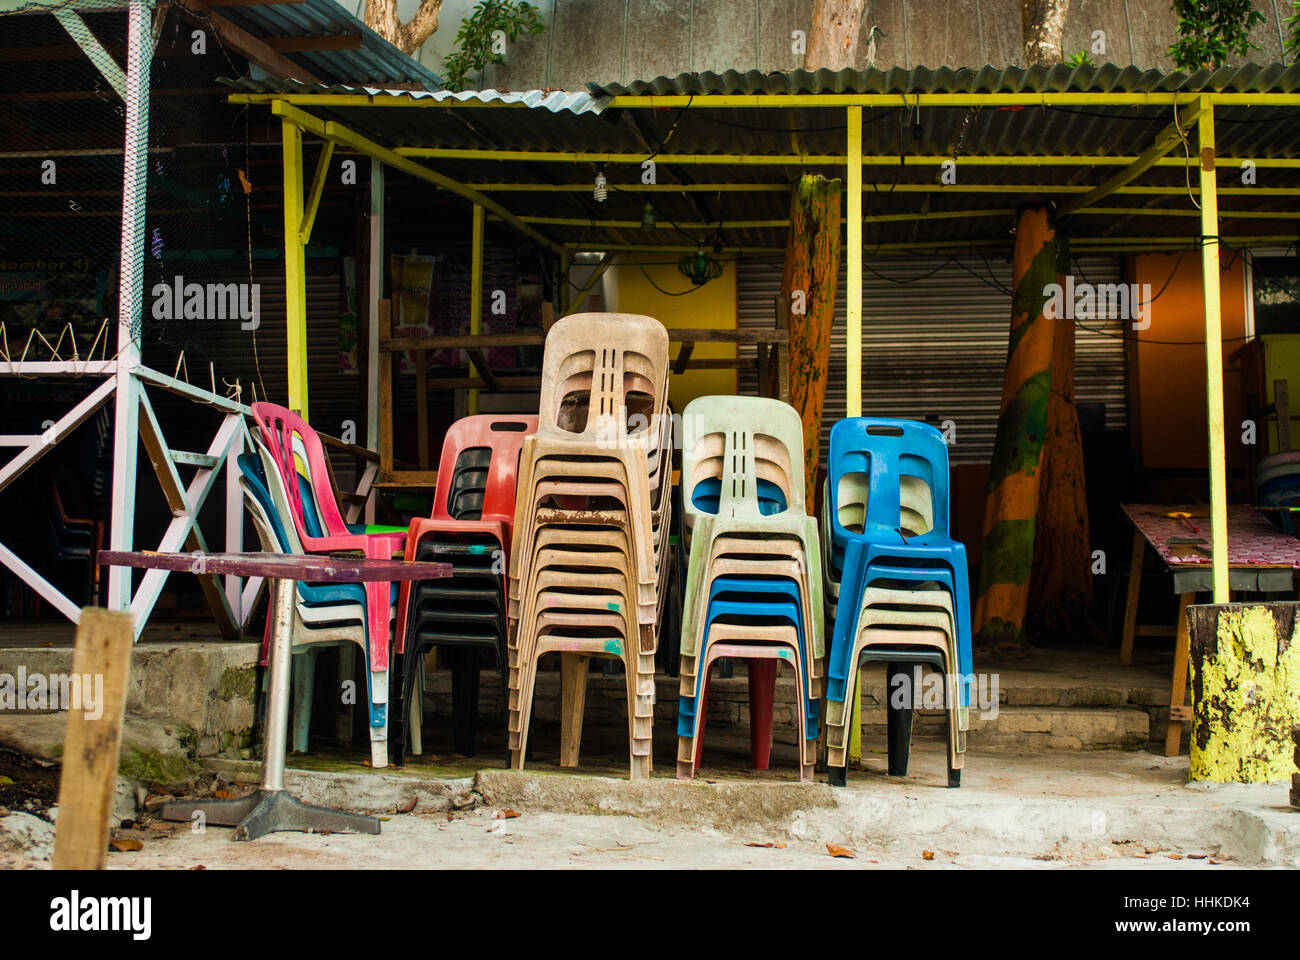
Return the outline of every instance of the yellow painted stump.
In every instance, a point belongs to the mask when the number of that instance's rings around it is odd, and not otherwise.
[[[1190,663],[1193,712],[1189,779],[1225,782],[1288,782],[1298,771],[1292,729],[1300,720],[1300,633],[1297,629],[1298,603],[1242,603],[1192,606],[1188,610],[1190,634]]]

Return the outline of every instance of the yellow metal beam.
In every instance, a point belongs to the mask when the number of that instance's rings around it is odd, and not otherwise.
[[[577,295],[569,305],[568,313],[574,313],[578,311],[613,261],[616,254],[612,251],[606,251],[593,270],[592,274],[579,290]],[[567,276],[564,283],[568,283]]]
[[[860,417],[862,408],[862,263],[863,255],[862,220],[862,108],[855,105],[846,108],[847,184],[846,196],[847,214],[847,240],[845,255],[847,261],[846,292],[846,417]],[[861,739],[861,693],[854,697],[851,712],[849,748],[850,760],[860,760],[862,754]]]
[[[305,267],[305,246],[300,232],[303,224],[304,202],[302,130],[288,118],[282,118],[283,210],[285,245],[287,374],[288,386],[288,406],[307,420],[309,415],[308,402]]]
[[[1198,122],[1200,149],[1201,241],[1206,349],[1206,385],[1208,408],[1213,600],[1216,604],[1229,602],[1227,519],[1226,459],[1223,388],[1223,354],[1220,293],[1220,256],[1215,155],[1214,107],[1207,96],[1202,98],[1202,106]]]
[[[472,229],[472,250],[470,308],[470,334],[478,336],[482,331],[483,283],[485,223],[484,208],[476,203],[473,208]],[[479,413],[479,390],[475,388],[469,391],[468,400],[468,412],[472,415]],[[468,376],[472,379],[478,375],[471,359],[468,368]]]
[[[918,106],[926,107],[1069,106],[1120,107],[1183,104],[1207,94],[1158,92],[1066,92],[1052,93],[769,94],[614,96],[603,108],[653,108],[762,109]],[[228,95],[228,103],[257,104],[277,101],[306,106],[447,109],[527,109],[526,103],[516,102],[422,98],[413,100],[403,92],[395,94],[314,94],[240,93]],[[1208,93],[1211,103],[1222,106],[1300,106],[1300,94]]]
[[[1159,162],[1185,138],[1183,131],[1189,129],[1196,119],[1202,107],[1199,100],[1183,108],[1171,123],[1157,134],[1152,145],[1130,164],[1107,179],[1101,184],[1082,196],[1065,202],[1061,207],[1061,212],[1067,214],[1101,200],[1132,181]]]
[[[334,149],[334,141],[326,140],[318,160],[299,232],[300,239],[304,245],[309,243],[312,229],[319,206],[329,165]]]
[[[388,165],[434,185],[441,187],[484,207],[539,244],[559,253],[560,245],[528,225],[521,222],[512,213],[495,201],[450,178],[378,144],[343,125],[333,121],[323,121],[289,104],[278,100],[271,103],[272,113],[319,137],[349,146]]]

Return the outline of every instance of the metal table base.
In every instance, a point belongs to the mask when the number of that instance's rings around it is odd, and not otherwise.
[[[295,580],[277,579],[273,585],[273,606],[274,624],[270,665],[270,689],[266,721],[263,763],[263,780],[259,790],[247,797],[165,804],[162,811],[162,819],[172,821],[192,821],[196,813],[202,815],[204,824],[235,827],[235,840],[254,840],[269,833],[281,831],[308,832],[349,832],[379,834],[381,823],[377,818],[308,804],[292,796],[283,787],[291,675],[291,634],[295,595]]]

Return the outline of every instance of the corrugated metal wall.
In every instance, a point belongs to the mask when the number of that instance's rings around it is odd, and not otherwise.
[[[974,258],[871,259],[864,262],[863,317],[863,414],[921,419],[937,424],[952,420],[956,431],[950,453],[952,462],[989,462],[992,453],[1005,366],[1010,316],[1010,264]],[[1116,318],[1076,323],[1076,389],[1078,402],[1105,402],[1107,429],[1123,430],[1127,423],[1125,356],[1122,323]],[[739,322],[742,327],[773,327],[775,320],[775,299],[780,293],[782,258],[743,259],[739,272]],[[825,457],[830,425],[845,414],[845,269],[842,264],[822,439]],[[1120,281],[1118,258],[1086,257],[1077,260],[1076,279],[1099,283]],[[750,366],[741,372],[741,393],[756,393],[756,374]]]

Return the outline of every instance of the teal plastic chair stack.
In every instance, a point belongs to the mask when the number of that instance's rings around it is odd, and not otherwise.
[[[801,779],[810,780],[815,757],[824,643],[821,550],[816,520],[807,516],[803,476],[803,428],[796,410],[781,401],[755,397],[711,396],[697,398],[684,410],[681,485],[683,547],[688,558],[682,620],[677,775],[690,780],[699,765],[710,665],[723,656],[749,660],[754,766],[766,769],[776,662],[783,659],[794,671],[797,689]]]

